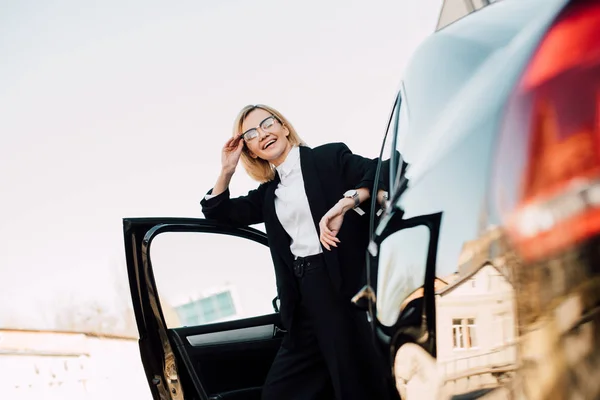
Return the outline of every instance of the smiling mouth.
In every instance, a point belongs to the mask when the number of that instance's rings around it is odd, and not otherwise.
[[[265,150],[269,147],[276,142],[276,139],[271,139],[273,140],[268,141],[263,148],[263,150]]]

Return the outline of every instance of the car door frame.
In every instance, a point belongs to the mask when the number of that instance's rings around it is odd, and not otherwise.
[[[370,224],[371,237],[367,262],[367,272],[369,299],[368,313],[373,329],[378,337],[387,345],[391,345],[391,352],[397,350],[399,336],[404,334],[403,329],[399,326],[400,322],[391,327],[384,326],[377,319],[375,303],[379,300],[376,295],[377,287],[378,260],[379,246],[384,239],[401,230],[421,225],[426,226],[430,232],[430,240],[426,262],[426,268],[423,285],[424,294],[423,321],[421,332],[423,336],[420,340],[414,335],[409,335],[411,340],[420,344],[435,358],[436,348],[435,278],[437,258],[437,250],[442,214],[438,213],[405,219],[403,210],[398,207],[401,197],[409,188],[406,173],[409,166],[404,159],[403,154],[397,153],[398,141],[404,139],[398,137],[400,133],[406,134],[410,125],[410,109],[404,81],[401,81],[390,115],[386,132],[381,149],[374,184],[379,185],[381,171],[384,163],[383,159],[386,146],[386,141],[391,140],[391,152],[388,164],[388,179],[386,183],[388,187],[388,207],[375,225],[375,213],[372,212]],[[409,125],[400,127],[401,120],[400,116],[401,112],[406,112],[406,120],[401,121]],[[372,197],[371,212],[376,209],[376,196]],[[379,189],[376,185],[374,193]]]
[[[159,299],[150,256],[150,251],[153,239],[165,232],[190,232],[222,234],[244,238],[268,246],[267,234],[251,227],[238,227],[212,220],[189,218],[158,218],[123,218],[123,229],[128,275],[134,313],[139,334],[139,344],[141,359],[152,395],[157,399],[184,399],[177,357],[169,338],[167,326]],[[201,398],[208,398],[202,384],[194,374],[190,374],[191,383]],[[279,313],[270,314],[272,320],[279,321]]]

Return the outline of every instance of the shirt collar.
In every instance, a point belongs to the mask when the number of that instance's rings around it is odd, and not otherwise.
[[[294,169],[299,161],[300,157],[299,147],[293,146],[283,163],[276,167],[276,169],[279,174],[281,179],[285,179]]]

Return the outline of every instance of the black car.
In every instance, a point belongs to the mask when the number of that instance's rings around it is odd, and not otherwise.
[[[600,398],[600,263],[600,209],[595,197],[600,177],[600,1],[535,0],[521,1],[505,0],[475,12],[437,32],[421,45],[409,64],[394,106],[381,156],[380,172],[389,184],[390,207],[375,228],[370,246],[369,285],[355,299],[368,299],[374,329],[403,399],[473,398],[590,399]]]
[[[406,69],[383,143],[379,171],[388,183],[389,208],[376,219],[373,204],[372,241],[369,247],[368,285],[355,296],[356,305],[365,308],[374,330],[377,346],[383,353],[403,399],[452,398],[600,398],[599,268],[600,202],[595,196],[600,176],[600,1],[503,0],[470,14],[435,33],[419,47]],[[154,399],[256,399],[284,335],[278,312],[273,269],[264,232],[253,228],[237,228],[207,220],[186,218],[125,218],[124,237],[132,299],[137,321],[141,357]]]

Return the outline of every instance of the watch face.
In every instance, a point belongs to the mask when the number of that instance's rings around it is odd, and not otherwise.
[[[343,196],[346,197],[352,198],[352,197],[356,196],[357,192],[357,191],[353,189],[354,190],[349,190],[345,192]]]

